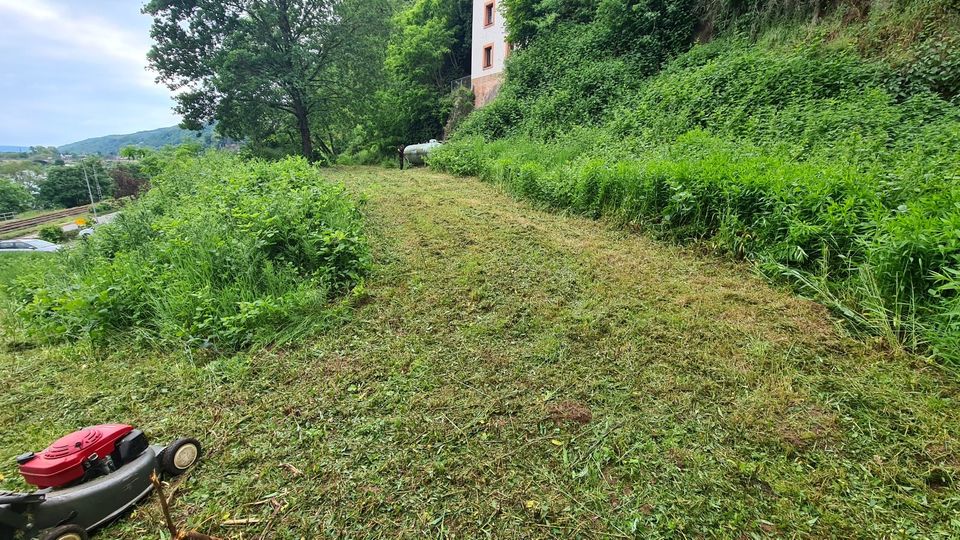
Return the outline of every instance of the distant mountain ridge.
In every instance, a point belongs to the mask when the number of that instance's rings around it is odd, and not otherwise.
[[[97,154],[107,156],[117,155],[120,149],[127,146],[136,146],[154,149],[191,142],[199,142],[205,146],[210,146],[216,143],[212,125],[200,132],[185,130],[175,126],[121,135],[113,135],[91,138],[57,147],[62,154],[83,154],[88,155]]]
[[[28,146],[20,146],[4,145],[0,145],[0,153],[17,153],[28,152],[31,148]]]

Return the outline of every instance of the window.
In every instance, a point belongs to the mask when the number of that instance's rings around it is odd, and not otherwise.
[[[484,26],[490,26],[494,24],[495,2],[491,1],[486,3],[484,9]]]
[[[493,44],[484,47],[483,52],[483,68],[486,69],[492,67],[493,63]]]
[[[15,247],[13,242],[0,242],[0,249],[14,249]]]

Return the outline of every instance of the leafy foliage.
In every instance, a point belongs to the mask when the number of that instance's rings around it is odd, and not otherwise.
[[[482,110],[462,126],[464,132],[496,137],[519,131],[535,138],[547,139],[567,131],[570,125],[599,125],[605,120],[608,110],[637,92],[645,77],[659,70],[668,59],[682,51],[688,46],[697,22],[692,0],[606,0],[596,3],[565,2],[559,7],[549,0],[508,3],[506,15],[512,39],[525,45],[509,58],[506,83],[496,104]]]
[[[184,115],[184,127],[198,129],[217,120],[217,130],[238,140],[249,139],[253,149],[261,153],[276,151],[298,153],[310,160],[316,159],[315,146],[326,158],[337,154],[338,132],[368,101],[369,91],[380,66],[389,6],[387,0],[284,0],[224,2],[209,0],[152,0],[143,10],[154,18],[152,33],[155,43],[148,56],[164,83],[176,91],[177,111]]]
[[[38,198],[41,204],[52,207],[73,207],[90,204],[91,190],[95,200],[111,196],[114,191],[114,184],[100,160],[91,158],[87,159],[76,165],[51,167],[48,171],[46,179],[41,183]],[[99,192],[96,186],[99,182]],[[90,191],[88,191],[88,180]]]
[[[752,259],[773,276],[784,277],[896,344],[920,348],[928,341],[942,358],[960,359],[953,336],[957,325],[955,271],[960,265],[960,196],[957,185],[960,168],[960,111],[933,79],[916,85],[903,73],[924,72],[944,82],[958,73],[948,66],[942,72],[927,65],[949,65],[949,54],[936,47],[933,57],[921,53],[913,71],[885,60],[865,60],[856,46],[816,44],[806,39],[755,41],[735,36],[696,46],[662,66],[656,64],[681,45],[665,41],[637,42],[632,49],[607,54],[577,68],[564,59],[564,50],[576,58],[589,54],[590,43],[624,24],[623,13],[615,17],[577,24],[557,24],[550,33],[536,36],[509,64],[507,82],[497,101],[468,118],[457,141],[433,155],[432,166],[504,183],[519,194],[551,206],[640,224],[675,240],[709,240],[716,248]],[[653,23],[678,16],[666,10],[653,17]]]
[[[510,42],[522,46],[527,45],[539,35],[545,35],[556,29],[558,25],[569,23],[587,23],[592,19],[594,2],[587,0],[505,0],[503,13],[506,19]]]
[[[33,203],[33,198],[30,192],[26,188],[19,184],[6,179],[0,178],[0,213],[18,213],[31,207]]]
[[[49,225],[41,228],[39,234],[40,239],[54,243],[61,243],[67,240],[67,234],[62,230],[62,228],[56,225]]]
[[[109,174],[116,186],[115,197],[119,198],[126,197],[135,197],[139,195],[149,187],[149,178],[138,164],[129,164],[123,163],[110,170]]]
[[[211,153],[198,158],[187,151],[172,155],[160,173],[152,179],[153,189],[123,211],[115,222],[103,226],[79,248],[66,254],[60,266],[18,278],[12,290],[19,303],[19,315],[40,335],[88,337],[98,344],[118,333],[132,333],[155,343],[172,343],[226,350],[273,341],[284,333],[296,333],[320,322],[328,299],[357,285],[369,264],[359,214],[340,187],[324,180],[304,160],[288,159],[277,163],[245,162],[227,154]]]
[[[392,31],[384,62],[384,84],[377,94],[377,105],[373,114],[367,118],[363,128],[356,134],[351,153],[356,154],[364,153],[376,159],[391,155],[398,146],[441,138],[452,107],[451,82],[470,75],[471,27],[472,0],[416,0],[404,9],[398,11],[392,20]]]
[[[475,96],[473,92],[469,87],[465,86],[457,86],[447,97],[444,101],[444,115],[447,119],[444,129],[444,139],[446,139],[454,133],[460,125],[475,109]]]

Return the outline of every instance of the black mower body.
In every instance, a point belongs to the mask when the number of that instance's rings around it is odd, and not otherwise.
[[[64,524],[77,525],[89,531],[109,523],[149,494],[152,489],[151,476],[159,467],[158,458],[165,448],[156,446],[148,446],[142,453],[111,473],[68,487],[57,489],[47,489],[28,494],[0,494],[0,540],[13,540],[41,538],[44,532]]]

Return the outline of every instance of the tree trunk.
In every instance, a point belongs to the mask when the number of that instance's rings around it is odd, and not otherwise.
[[[301,153],[308,161],[313,162],[314,158],[313,144],[308,112],[301,99],[294,95],[293,98],[293,104],[294,114],[296,118],[301,145]]]
[[[322,138],[319,138],[317,142],[320,148],[320,151],[328,157],[332,159],[334,155],[333,149],[329,148]]]
[[[298,112],[297,117],[298,130],[300,135],[301,149],[302,154],[308,161],[313,162],[314,160],[313,143],[308,119],[305,113],[302,114]]]

